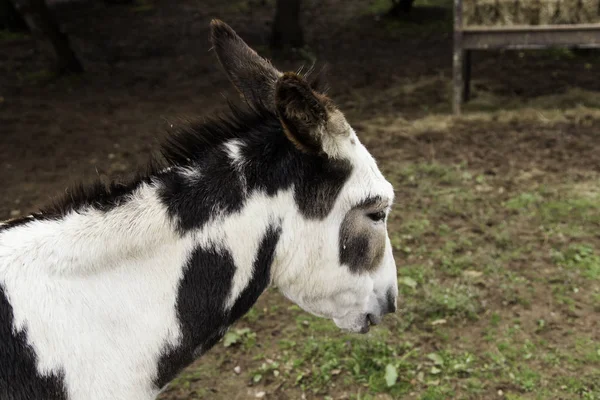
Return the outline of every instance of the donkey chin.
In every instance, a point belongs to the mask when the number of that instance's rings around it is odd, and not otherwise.
[[[367,312],[350,312],[341,318],[333,318],[334,323],[341,329],[349,332],[365,334],[369,332],[371,326],[380,324],[384,315],[386,314],[395,312],[396,308],[395,302],[395,298],[387,299],[385,304],[382,308],[380,300],[379,302],[375,296],[369,296]]]

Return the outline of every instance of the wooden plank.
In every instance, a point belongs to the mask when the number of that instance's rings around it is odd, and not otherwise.
[[[600,24],[596,23],[597,24],[574,24],[540,25],[518,25],[496,26],[467,26],[460,29],[464,32],[509,32],[507,33],[516,32],[550,31],[575,31],[600,30]]]
[[[482,31],[462,31],[462,41],[461,45],[463,49],[476,49],[480,50],[491,49],[517,49],[559,47],[575,47],[600,48],[600,26],[595,30],[584,29],[582,30],[566,30],[546,31],[532,30],[528,31],[524,30]]]

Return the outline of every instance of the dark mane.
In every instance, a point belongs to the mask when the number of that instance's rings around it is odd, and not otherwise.
[[[0,226],[0,231],[26,223],[32,219],[58,219],[73,211],[77,212],[89,207],[102,211],[108,211],[128,200],[130,195],[144,183],[148,183],[164,174],[167,168],[191,165],[207,156],[211,150],[229,140],[239,138],[247,142],[258,142],[266,143],[273,138],[268,133],[281,133],[281,124],[276,114],[259,101],[252,104],[245,102],[238,106],[228,100],[228,112],[203,118],[203,122],[186,123],[175,127],[164,139],[158,150],[158,154],[152,155],[144,171],[139,171],[128,179],[106,183],[98,179],[88,183],[78,183],[67,188],[64,194],[58,196],[31,216],[15,218]],[[316,72],[313,67],[304,72],[297,71],[306,79],[314,90],[324,93],[327,89],[326,76],[328,69],[324,67]]]
[[[175,128],[164,140],[159,149],[160,155],[152,156],[145,171],[136,173],[133,178],[123,181],[113,181],[107,184],[99,180],[90,183],[74,185],[66,190],[64,194],[56,198],[52,203],[32,215],[36,219],[58,219],[70,212],[82,210],[89,207],[102,211],[108,211],[128,200],[128,196],[144,183],[149,183],[155,177],[164,174],[164,170],[170,167],[176,167],[189,165],[200,159],[217,146],[229,140],[236,138],[243,138],[247,140],[266,140],[259,135],[262,126],[273,126],[279,123],[277,116],[262,105],[252,107],[248,105],[238,106],[228,101],[229,113],[206,118],[204,122],[184,124]],[[28,216],[10,221],[7,225],[1,225],[0,229],[21,224],[31,220]]]
[[[188,124],[179,127],[168,136],[162,145],[160,151],[166,167],[173,166],[184,166],[203,158],[213,148],[232,139],[257,140],[265,140],[264,135],[258,135],[261,127],[271,126],[275,124],[280,125],[277,116],[263,105],[252,107],[247,104],[241,108],[228,101],[229,113],[208,117],[202,124]]]

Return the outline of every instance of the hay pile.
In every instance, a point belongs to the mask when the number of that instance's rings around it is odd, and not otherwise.
[[[463,22],[464,26],[525,25],[544,25],[594,23],[600,23],[600,0],[463,0]]]

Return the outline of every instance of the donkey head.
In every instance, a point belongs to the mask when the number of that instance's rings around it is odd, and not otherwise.
[[[338,327],[354,332],[368,332],[370,324],[378,324],[383,315],[395,311],[398,291],[395,263],[385,223],[395,194],[391,185],[383,176],[373,158],[362,144],[342,113],[327,96],[313,88],[307,80],[295,73],[282,73],[245,44],[229,26],[215,19],[211,24],[213,45],[219,59],[229,78],[250,106],[265,109],[279,120],[281,130],[293,145],[299,161],[294,164],[299,168],[310,165],[311,172],[300,176],[293,188],[296,205],[294,212],[287,212],[282,218],[282,234],[271,273],[271,279],[284,295],[310,313],[332,319]]]

